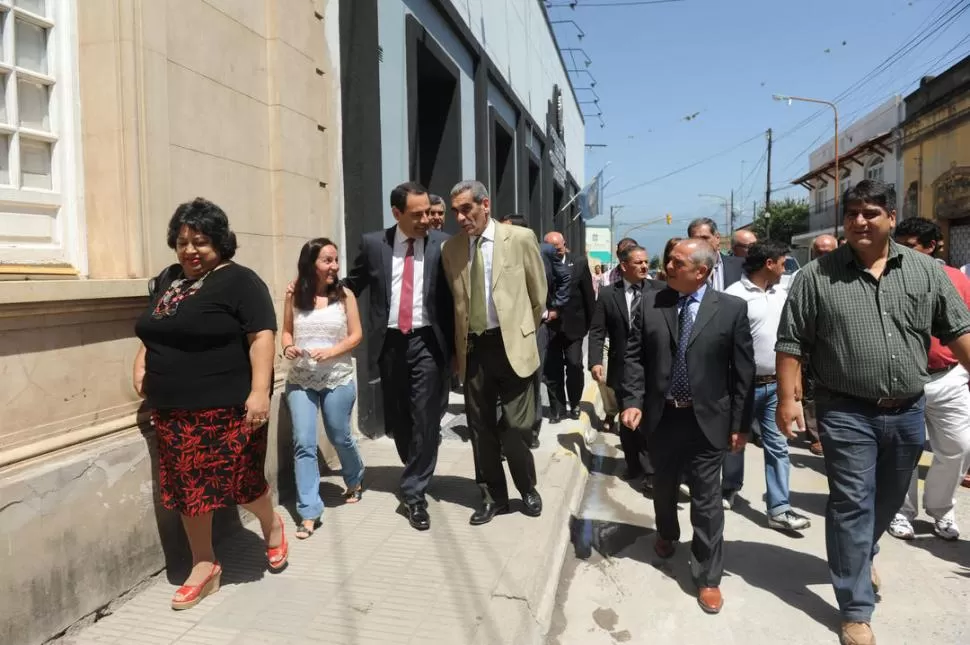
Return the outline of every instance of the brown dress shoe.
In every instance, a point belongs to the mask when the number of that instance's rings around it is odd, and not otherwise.
[[[821,442],[815,441],[811,443],[809,450],[813,454],[819,456],[823,456],[823,450]]]
[[[700,587],[698,595],[698,603],[704,612],[711,614],[716,614],[720,612],[723,606],[723,597],[718,587]]]
[[[842,645],[876,645],[876,641],[873,633],[868,623],[860,622],[843,622],[841,628],[840,640]]]
[[[961,486],[968,488],[970,488],[970,473],[964,475],[963,480],[962,478]]]
[[[654,547],[655,552],[661,559],[668,559],[674,555],[676,548],[676,542],[664,539],[657,536]]]

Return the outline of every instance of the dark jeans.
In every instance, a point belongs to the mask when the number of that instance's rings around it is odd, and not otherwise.
[[[572,340],[568,338],[560,331],[550,330],[543,372],[552,414],[564,415],[567,402],[570,408],[577,408],[580,402],[585,384],[585,375],[582,352],[583,338]]]
[[[482,490],[485,501],[502,504],[508,501],[508,489],[501,457],[504,452],[513,482],[521,495],[535,489],[536,477],[534,459],[529,446],[535,415],[534,389],[537,381],[532,375],[523,378],[516,374],[509,362],[500,332],[469,338],[464,395],[477,481]],[[501,412],[502,423],[497,422]]]
[[[875,594],[871,584],[872,559],[878,551],[877,543],[905,498],[913,471],[921,454],[925,437],[923,397],[905,409],[885,409],[866,402],[834,397],[818,392],[816,399],[818,424],[830,490],[826,511],[826,540],[828,563],[838,604],[844,621],[869,622],[874,608]]]

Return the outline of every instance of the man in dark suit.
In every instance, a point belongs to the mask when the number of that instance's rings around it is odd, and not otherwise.
[[[644,292],[662,289],[665,285],[647,278],[649,260],[646,250],[635,245],[620,251],[620,280],[600,290],[589,335],[588,352],[588,364],[594,380],[601,385],[605,411],[610,425],[617,412],[618,401],[622,399],[622,389],[625,355],[631,327],[636,321],[631,319],[631,313],[637,312]],[[619,433],[626,464],[625,479],[632,480],[646,475],[640,457],[644,449],[640,433],[634,428],[620,427]],[[607,363],[604,369],[604,349],[608,344]]]
[[[392,435],[404,467],[400,490],[412,527],[424,531],[431,526],[425,495],[437,461],[444,380],[450,375],[454,343],[452,297],[442,268],[441,247],[448,236],[430,228],[430,203],[427,191],[419,184],[408,182],[395,187],[391,193],[390,202],[397,224],[385,230],[364,234],[357,257],[345,283],[358,297],[369,287],[369,313],[367,327],[369,374],[379,373],[381,378],[386,433]]]
[[[639,427],[645,438],[654,469],[654,505],[658,538],[654,547],[658,557],[671,558],[680,534],[677,513],[677,499],[681,472],[686,470],[690,489],[693,535],[690,560],[692,577],[699,589],[698,603],[705,612],[718,613],[723,605],[719,585],[723,570],[723,543],[724,511],[721,498],[720,474],[726,450],[741,451],[751,424],[745,403],[752,386],[755,370],[752,339],[744,300],[718,292],[709,286],[710,273],[717,261],[715,252],[700,239],[680,241],[672,250],[666,267],[668,288],[643,294],[637,328],[628,341],[623,386],[623,423],[628,427]]]
[[[567,265],[562,262],[557,250],[553,245],[544,242],[539,244],[546,277],[547,287],[546,310],[536,334],[540,364],[535,376],[536,380],[535,389],[536,417],[532,430],[530,449],[539,448],[539,436],[542,422],[541,379],[549,338],[549,324],[557,319],[559,310],[565,305],[569,297],[570,271]],[[524,216],[516,214],[508,216],[499,221],[503,223],[526,227],[527,222]]]
[[[716,255],[717,261],[709,277],[709,284],[717,291],[723,291],[728,287],[740,280],[743,274],[743,258],[722,254],[719,249],[721,240],[716,223],[711,218],[699,218],[692,221],[688,227],[688,238],[701,240],[709,245]]]
[[[582,343],[590,327],[596,300],[592,282],[592,276],[587,259],[583,256],[567,253],[563,236],[557,232],[550,232],[545,237],[545,242],[557,248],[560,259],[570,270],[569,298],[560,311],[557,319],[549,323],[549,339],[544,374],[550,405],[550,419],[553,424],[561,421],[567,414],[566,406],[568,395],[569,415],[571,419],[579,419],[579,404],[585,382],[582,351]]]

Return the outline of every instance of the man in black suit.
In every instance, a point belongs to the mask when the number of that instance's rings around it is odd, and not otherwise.
[[[424,531],[431,526],[425,495],[436,464],[439,442],[442,398],[441,391],[450,373],[454,344],[454,320],[452,296],[441,264],[441,246],[448,236],[430,228],[430,202],[427,191],[419,184],[408,182],[395,187],[391,193],[390,202],[397,224],[385,230],[364,234],[357,257],[345,283],[358,297],[369,287],[369,312],[367,328],[369,374],[380,372],[386,433],[392,435],[404,467],[400,490],[412,527]]]
[[[745,404],[755,376],[753,345],[744,300],[711,289],[708,278],[717,261],[715,252],[700,239],[680,241],[671,252],[666,268],[668,288],[643,294],[637,328],[628,341],[623,386],[623,423],[628,427],[639,427],[645,438],[654,469],[654,505],[658,537],[654,547],[658,557],[671,558],[680,535],[677,513],[677,499],[681,472],[686,470],[690,489],[693,536],[690,559],[692,576],[699,590],[698,603],[705,612],[718,613],[723,605],[719,585],[723,570],[723,543],[724,511],[721,498],[720,474],[726,450],[741,451],[751,424]]]
[[[569,418],[579,419],[579,404],[585,382],[582,351],[582,343],[590,327],[596,300],[592,282],[592,276],[587,259],[583,256],[568,253],[562,233],[550,232],[545,237],[545,242],[555,247],[561,260],[570,270],[569,298],[559,312],[558,318],[549,323],[549,340],[544,368],[544,376],[550,403],[550,421],[556,424],[566,416],[567,392],[568,394]]]
[[[618,401],[622,399],[622,389],[625,355],[631,327],[636,321],[631,321],[631,313],[637,312],[644,292],[661,289],[666,285],[647,278],[649,259],[646,250],[636,245],[622,249],[619,255],[620,280],[602,288],[599,293],[589,334],[588,353],[588,365],[595,381],[600,384],[607,421],[610,426],[617,412]],[[640,457],[644,449],[642,439],[636,428],[620,427],[619,434],[626,463],[625,479],[632,480],[646,475]],[[608,346],[607,363],[605,369],[603,362],[604,349]]]
[[[539,436],[542,422],[541,379],[549,338],[549,325],[557,319],[559,310],[565,305],[569,297],[570,271],[566,264],[562,262],[555,247],[544,242],[539,244],[547,283],[546,309],[536,336],[539,353],[540,366],[536,373],[535,395],[536,417],[532,430],[530,449],[539,448]],[[499,221],[509,224],[527,227],[527,222],[524,216],[516,214],[507,216]]]
[[[701,240],[709,245],[716,255],[717,261],[709,277],[709,283],[715,290],[720,292],[740,280],[743,274],[743,258],[722,254],[719,249],[721,240],[716,223],[711,218],[699,218],[692,221],[688,227],[688,238]]]

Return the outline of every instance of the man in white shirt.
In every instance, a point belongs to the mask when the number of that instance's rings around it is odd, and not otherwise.
[[[787,439],[776,426],[777,388],[775,372],[775,346],[781,315],[787,296],[787,285],[780,280],[784,274],[788,248],[779,242],[767,241],[751,246],[744,262],[745,275],[737,282],[727,288],[724,292],[747,301],[747,313],[753,341],[756,367],[753,395],[747,404],[753,406],[753,418],[757,419],[762,431],[767,491],[766,497],[769,527],[781,530],[796,531],[810,527],[810,520],[792,509],[789,498],[789,482],[790,464]],[[722,498],[726,509],[730,508],[743,483],[744,469],[744,452],[728,453],[723,466]]]

